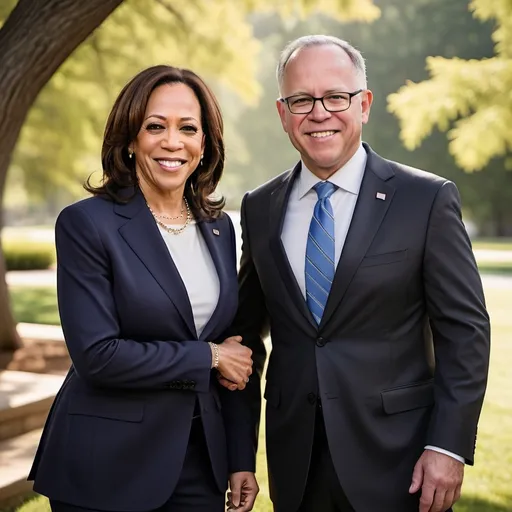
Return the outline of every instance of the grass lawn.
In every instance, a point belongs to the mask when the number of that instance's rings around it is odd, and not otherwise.
[[[505,250],[512,251],[512,239],[508,238],[475,238],[472,242],[473,249],[484,250]]]
[[[501,274],[512,275],[512,260],[506,261],[483,261],[481,260],[477,262],[480,273],[485,274]]]
[[[57,325],[60,323],[56,303],[56,291],[54,287],[29,287],[10,287],[9,290],[14,316],[18,322]]]
[[[512,318],[510,306],[512,302],[512,288],[490,288],[485,291],[492,322],[492,351],[491,368],[488,389],[479,427],[475,467],[466,467],[465,483],[463,489],[463,498],[454,508],[455,512],[508,512],[512,511],[512,363]],[[55,302],[55,293],[53,289],[36,289],[29,290],[13,289],[11,293],[17,318],[26,322],[28,318],[56,318]],[[264,428],[262,428],[258,458],[258,475],[261,491],[255,507],[255,512],[271,512],[266,475]],[[18,508],[16,512],[50,512],[47,502],[44,498],[37,498]],[[377,507],[375,512],[380,512]]]

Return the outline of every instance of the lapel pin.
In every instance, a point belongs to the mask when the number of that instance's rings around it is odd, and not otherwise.
[[[221,235],[220,234],[220,231],[217,229],[213,229],[213,234],[217,236]]]
[[[376,198],[384,201],[386,199],[386,195],[385,193],[377,192],[376,194]]]

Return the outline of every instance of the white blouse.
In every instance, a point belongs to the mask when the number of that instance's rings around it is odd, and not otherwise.
[[[218,274],[209,250],[196,222],[192,219],[190,223],[180,234],[176,235],[168,232],[159,226],[160,232],[167,246],[171,256],[184,283],[191,304],[197,335],[199,337],[208,321],[211,317],[217,305],[220,291],[220,286]]]

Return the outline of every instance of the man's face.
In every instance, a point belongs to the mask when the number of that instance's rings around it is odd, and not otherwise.
[[[361,142],[362,125],[368,121],[372,98],[372,91],[365,90],[352,98],[350,109],[340,112],[327,112],[320,101],[315,102],[313,110],[308,114],[292,114],[286,104],[278,101],[277,106],[283,127],[308,168],[321,179],[326,179],[344,165],[355,153]],[[301,94],[305,94],[315,97],[321,97],[330,92],[354,92],[364,87],[363,80],[358,74],[348,55],[340,47],[333,45],[322,45],[302,49],[292,56],[286,65],[281,94],[283,98]]]

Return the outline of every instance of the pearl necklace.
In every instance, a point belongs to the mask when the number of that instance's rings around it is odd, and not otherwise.
[[[186,217],[185,224],[177,228],[174,228],[160,221],[155,213],[151,208],[147,202],[146,203],[149,210],[158,225],[171,234],[178,235],[182,233],[190,223],[191,219],[191,213],[189,205],[187,200],[184,196],[183,198],[187,214],[186,213]],[[177,218],[182,217],[182,214],[178,217]]]
[[[163,219],[172,220],[176,220],[182,218],[183,218],[183,214],[185,209],[183,205],[182,207],[179,215],[175,216],[168,216],[164,214],[155,214],[155,216],[160,218]]]

